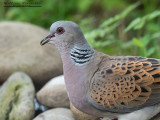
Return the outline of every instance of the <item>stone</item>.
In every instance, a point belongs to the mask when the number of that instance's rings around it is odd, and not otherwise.
[[[69,109],[65,108],[54,108],[56,109],[52,109],[45,112],[39,115],[35,118],[32,120],[75,120],[72,113]]]
[[[99,120],[99,118],[97,117],[92,116],[81,111],[76,108],[71,104],[73,103],[70,103],[70,108],[76,120],[93,120],[94,117],[94,120]]]
[[[101,120],[112,120],[110,118],[106,117],[105,117]],[[114,119],[113,118],[113,120],[114,120]],[[116,120],[116,119],[115,118],[115,120]]]
[[[17,73],[12,74],[5,83],[1,86],[0,91],[0,120],[31,120],[34,116],[35,108],[34,110],[34,105],[35,89],[33,85],[32,81],[30,77],[24,73],[20,72],[15,72]]]
[[[157,114],[157,115],[150,119],[153,120],[160,120],[160,113]]]
[[[59,53],[57,51],[54,46],[49,45],[47,46],[43,46],[43,48],[40,44],[41,39],[43,39],[48,33],[48,31],[40,27],[31,24],[18,22],[0,22],[0,61],[1,59],[0,66],[0,84],[6,80],[11,74],[17,71],[22,71],[28,74],[32,79],[35,84],[36,87],[40,88],[49,80],[54,77],[62,74],[62,64]]]
[[[36,96],[38,101],[42,104],[48,107],[65,107],[69,108],[70,105],[68,96],[67,94],[64,80],[64,76],[62,75],[57,77],[56,77],[50,80],[41,90],[37,92]]]

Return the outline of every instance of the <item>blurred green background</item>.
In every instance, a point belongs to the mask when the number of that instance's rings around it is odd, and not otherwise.
[[[153,57],[160,58],[160,0],[99,0],[43,0],[39,0],[41,3],[41,7],[4,7],[1,5],[0,10],[0,21],[15,21],[26,22],[34,24],[42,27],[48,29],[52,23],[58,20],[68,20],[73,21],[80,25],[81,28],[84,33],[86,38],[93,48],[94,47],[98,51],[107,53],[110,55],[127,55],[136,56]],[[7,0],[14,2],[22,2],[22,0]],[[36,1],[34,0],[23,0],[31,3]],[[2,4],[5,0],[1,0],[1,4]]]

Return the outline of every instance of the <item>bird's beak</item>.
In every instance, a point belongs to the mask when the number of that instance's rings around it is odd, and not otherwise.
[[[49,35],[43,39],[40,43],[41,46],[49,42],[52,37],[56,37],[55,36],[54,34],[50,35]]]

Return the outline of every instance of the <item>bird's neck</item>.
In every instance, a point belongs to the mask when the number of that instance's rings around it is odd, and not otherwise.
[[[86,99],[84,95],[88,90],[86,89],[90,87],[86,86],[88,87],[84,86],[87,85],[87,79],[86,81],[87,76],[90,76],[90,73],[89,75],[90,70],[90,68],[88,68],[88,64],[92,61],[93,61],[94,52],[95,52],[92,48],[88,46],[86,47],[85,45],[81,46],[76,45],[74,46],[66,52],[62,54],[61,55],[63,63],[63,69],[65,80],[66,87],[68,95],[72,103],[74,104],[77,99],[81,104],[81,99],[79,98]]]
[[[91,80],[89,79],[87,79],[92,77],[94,72],[96,68],[96,64],[92,64],[92,66],[89,65],[94,62],[94,56],[95,56],[97,52],[88,45],[86,44],[82,44],[84,45],[75,45],[68,50],[62,54],[61,55],[63,63],[63,69],[65,80],[66,87],[68,95],[72,104],[78,108],[81,108],[81,104],[83,100],[86,104],[87,100],[86,94],[88,94],[89,85],[91,85],[87,83]],[[77,101],[79,102],[76,102]]]
[[[63,63],[64,71],[68,71],[66,72],[71,71],[68,69],[73,69],[77,68],[77,69],[81,68],[85,68],[93,59],[95,55],[96,51],[91,47],[90,47],[88,43],[80,45],[79,44],[77,45],[71,46],[73,47],[68,47],[68,49],[66,48],[67,49],[62,51],[64,52],[60,52],[61,54],[62,61]]]
[[[91,48],[91,47],[86,45],[85,47],[85,45],[83,46],[79,47],[81,46],[74,46],[70,51],[69,56],[72,62],[75,66],[81,66],[85,65],[90,62],[91,59],[93,58],[95,50]]]

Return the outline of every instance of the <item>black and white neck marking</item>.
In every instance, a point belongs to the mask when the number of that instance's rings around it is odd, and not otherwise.
[[[91,59],[92,57],[93,59],[94,50],[91,48],[81,48],[75,47],[71,49],[70,56],[72,60],[75,65],[80,66],[87,64]]]

